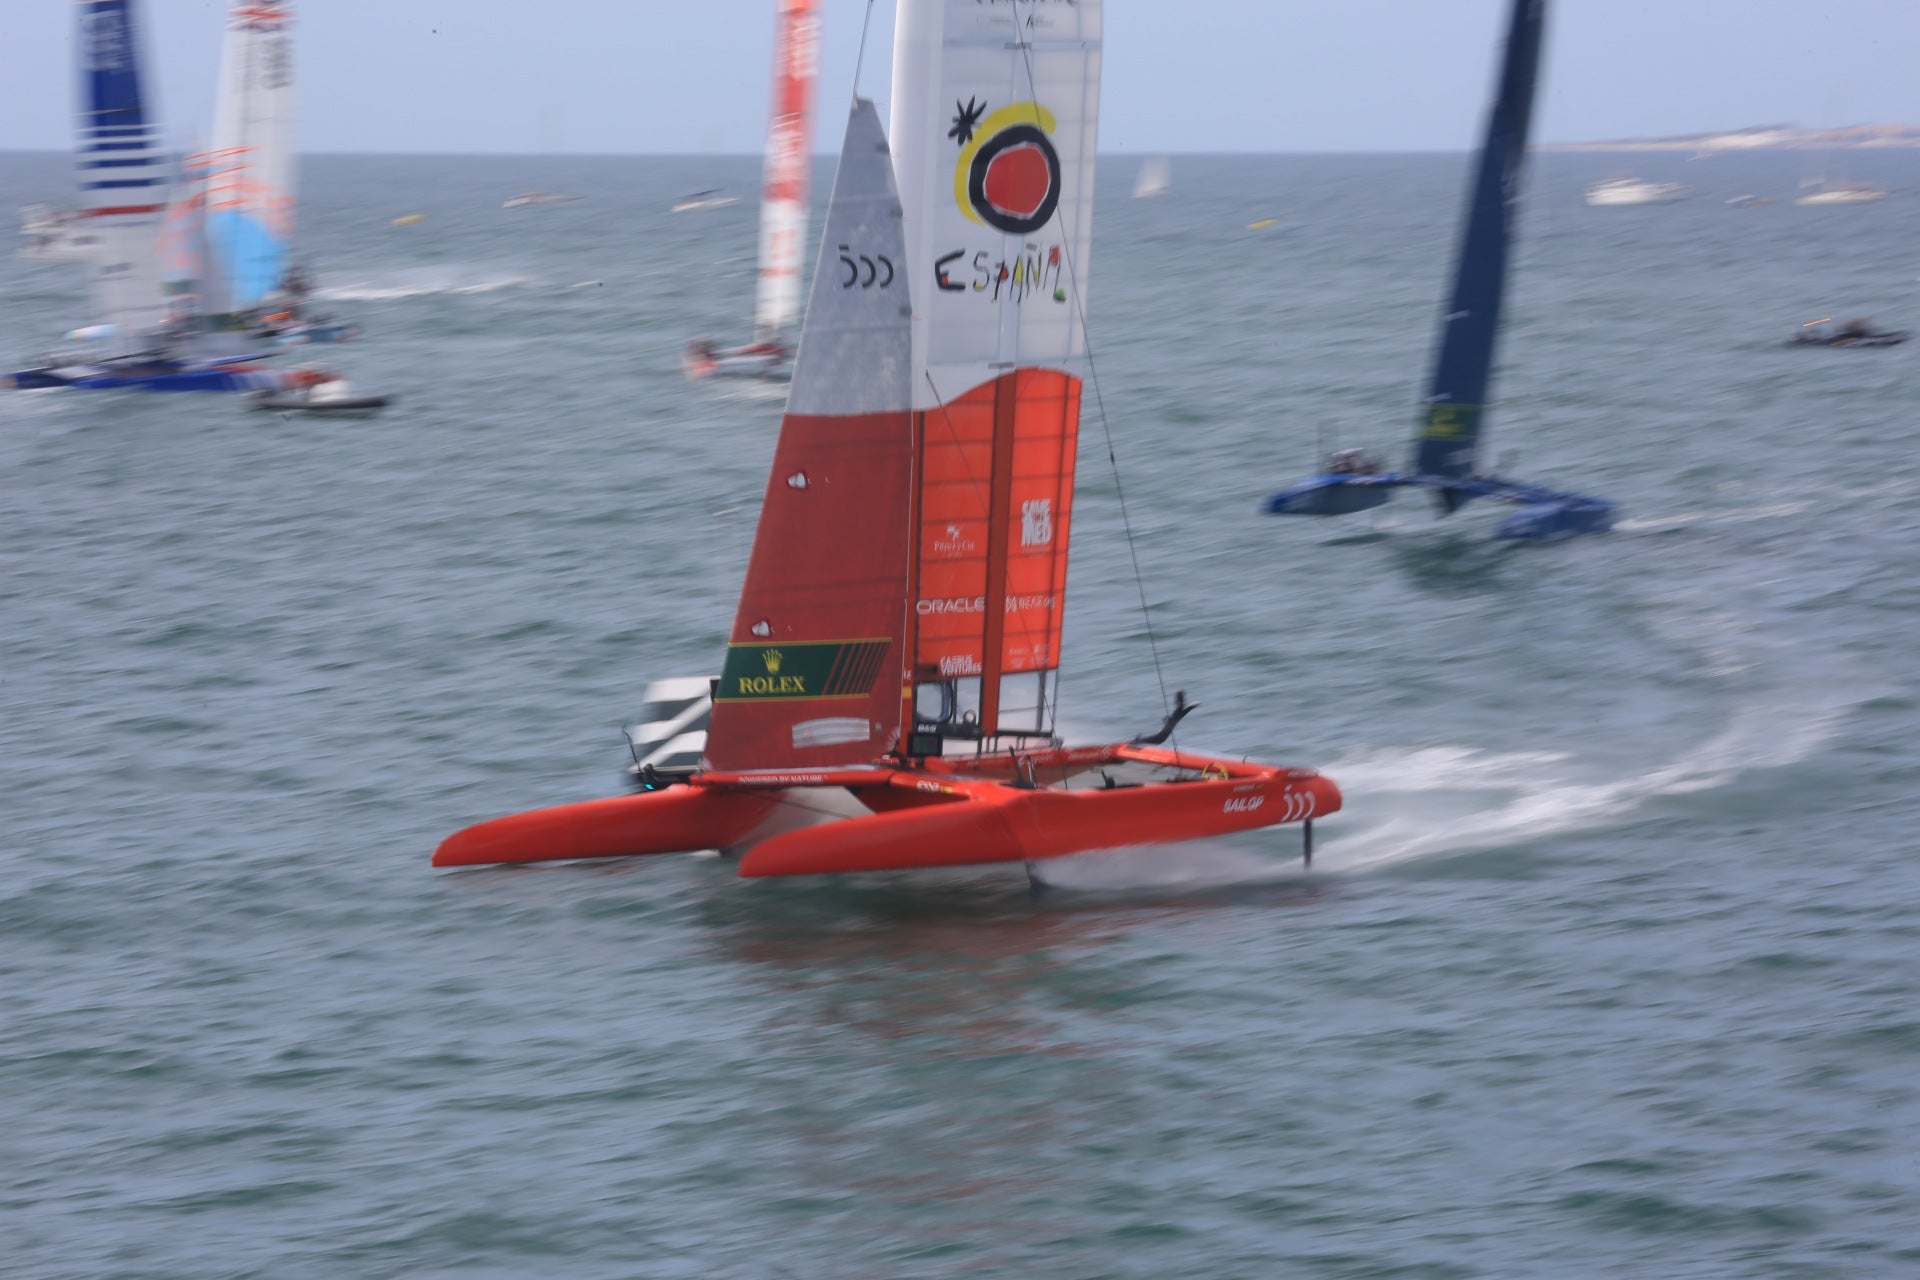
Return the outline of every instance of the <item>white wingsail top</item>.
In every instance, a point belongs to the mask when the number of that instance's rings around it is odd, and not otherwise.
[[[812,104],[818,75],[819,41],[818,0],[778,0],[772,104],[764,162],[758,285],[755,324],[757,342],[773,341],[799,320],[802,263],[807,239]]]
[[[294,88],[291,0],[234,0],[228,19],[212,146],[195,167],[204,169],[207,237],[226,284],[225,297],[208,299],[207,306],[216,313],[238,313],[257,306],[279,287],[287,272],[295,209],[293,136]]]
[[[167,319],[167,307],[159,276],[157,239],[167,199],[168,165],[157,120],[149,109],[141,63],[142,43],[131,0],[81,0],[77,7],[79,67],[81,88],[76,159],[86,218],[98,240],[90,256],[93,298],[99,321],[112,326],[114,355],[140,351]]]
[[[905,213],[915,319],[916,408],[932,407],[1014,367],[1046,367],[1079,374],[1085,353],[1083,293],[1088,276],[1103,14],[1098,0],[898,0],[891,135]]]

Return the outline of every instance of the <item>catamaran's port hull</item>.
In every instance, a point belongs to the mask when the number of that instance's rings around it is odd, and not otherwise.
[[[909,766],[700,774],[686,784],[651,792],[534,811],[479,824],[447,838],[433,856],[436,867],[492,865],[719,849],[739,856],[743,878],[915,869],[1044,860],[1095,850],[1186,841],[1323,817],[1342,807],[1338,785],[1312,770],[1272,767],[1123,744],[1103,748],[1057,749],[960,761],[926,760]],[[1113,774],[1133,766],[1170,772],[1175,780],[1106,786]],[[830,799],[836,795],[858,802],[836,821]]]
[[[290,390],[309,384],[313,376],[303,371],[287,372],[223,366],[209,369],[141,372],[112,372],[83,369],[39,369],[22,371],[0,381],[0,385],[22,390],[74,389],[79,390],[128,390],[158,392],[269,392]]]

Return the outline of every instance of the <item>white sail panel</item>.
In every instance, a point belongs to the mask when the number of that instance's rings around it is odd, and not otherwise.
[[[288,266],[295,207],[295,168],[293,148],[294,85],[291,0],[235,0],[229,13],[211,149],[197,161],[206,169],[207,237],[226,281],[226,297],[208,300],[216,312],[241,312],[258,305],[281,285]]]
[[[764,163],[755,336],[758,342],[772,342],[799,320],[801,277],[807,238],[812,108],[819,63],[819,0],[778,0],[772,99]]]
[[[944,404],[1013,367],[1044,367],[1079,374],[1085,357],[1084,308],[1089,265],[1102,32],[1101,0],[898,0],[891,133],[905,212],[913,297],[916,408]]]

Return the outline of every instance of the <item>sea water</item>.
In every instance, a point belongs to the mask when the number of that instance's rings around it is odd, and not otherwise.
[[[1494,544],[1495,509],[1435,521],[1417,496],[1343,523],[1264,518],[1258,504],[1336,444],[1400,453],[1416,419],[1465,177],[1464,157],[1178,158],[1167,198],[1130,202],[1131,158],[1104,166],[1089,291],[1098,379],[1082,431],[1062,721],[1083,742],[1152,729],[1172,688],[1199,702],[1182,744],[1325,769],[1347,794],[1304,871],[1297,828],[1056,864],[1039,892],[1019,872],[745,884],[714,858],[434,873],[434,843],[478,818],[619,791],[620,731],[648,679],[717,668],[778,427],[778,393],[681,379],[681,344],[748,334],[756,209],[669,214],[687,190],[754,185],[750,159],[310,159],[298,234],[330,312],[364,326],[362,343],[295,354],[399,401],[372,422],[287,421],[217,396],[5,394],[0,414],[0,1273],[38,1277],[1056,1277],[1887,1276],[1920,1272],[1920,869],[1918,344],[1876,352],[1787,349],[1799,322],[1833,314],[1920,328],[1919,155],[1864,154],[1853,176],[1906,190],[1870,207],[1723,206],[1728,196],[1793,193],[1801,157],[1634,158],[1638,172],[1696,189],[1678,206],[1590,210],[1580,192],[1617,160],[1546,155],[1533,171],[1487,454],[1511,474],[1620,502],[1616,533],[1542,548]],[[76,266],[0,261],[0,349],[23,362],[89,316]],[[0,207],[68,189],[62,157],[5,156]],[[501,199],[536,185],[584,195],[575,205],[502,210]]]

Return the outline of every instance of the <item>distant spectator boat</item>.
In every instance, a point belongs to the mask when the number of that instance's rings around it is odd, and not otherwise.
[[[1800,206],[1820,206],[1861,204],[1875,202],[1886,198],[1893,193],[1888,189],[1871,184],[1830,181],[1823,180],[1796,198],[1793,203]]]
[[[1586,191],[1586,204],[1596,207],[1642,205],[1672,203],[1686,198],[1689,193],[1685,185],[1674,183],[1656,183],[1628,177],[1605,180],[1589,186]]]
[[[85,261],[100,240],[89,228],[85,214],[77,210],[56,210],[43,202],[23,206],[21,210],[21,235],[24,242],[20,250],[22,257],[40,261]]]

